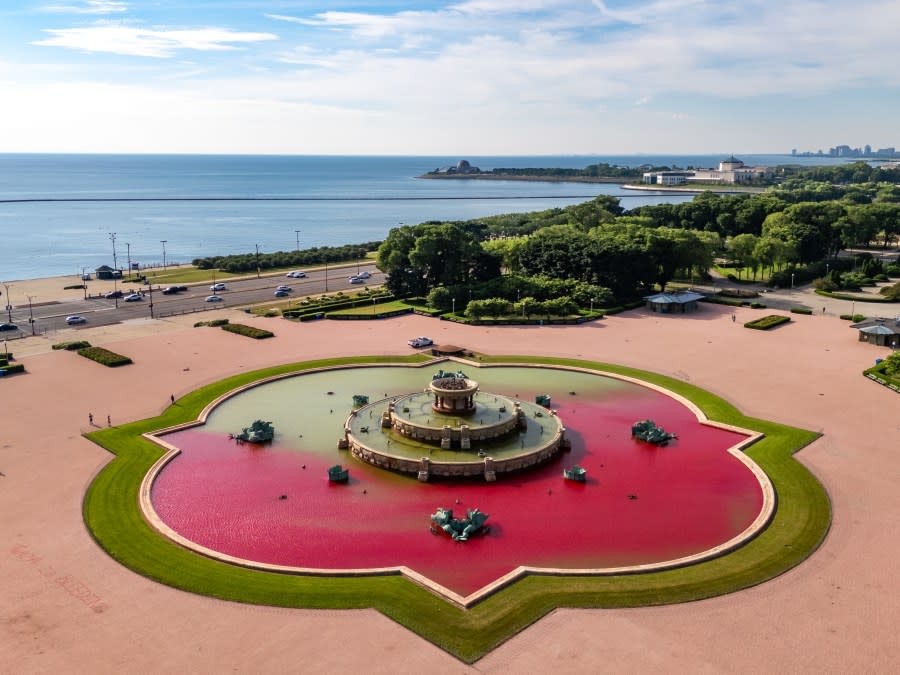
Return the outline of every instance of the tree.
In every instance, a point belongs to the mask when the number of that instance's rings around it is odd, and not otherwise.
[[[740,270],[746,267],[753,268],[757,266],[757,259],[755,256],[755,250],[759,240],[755,235],[747,233],[735,236],[726,242],[726,249],[734,262],[736,263],[736,268],[740,275]]]

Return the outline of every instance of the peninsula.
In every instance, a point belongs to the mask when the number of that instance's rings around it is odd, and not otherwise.
[[[660,167],[648,165],[642,165],[638,167],[628,167],[612,165],[607,163],[593,164],[582,169],[562,168],[499,168],[483,171],[479,168],[471,165],[467,160],[462,159],[455,165],[439,168],[417,177],[425,179],[458,179],[503,180],[546,182],[620,183],[635,179],[640,179],[646,171],[666,171],[672,169],[666,166]]]

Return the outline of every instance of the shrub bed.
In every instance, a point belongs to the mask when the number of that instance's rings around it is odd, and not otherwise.
[[[811,315],[813,310],[806,308],[794,307],[790,308],[790,312],[796,314]]]
[[[866,296],[857,296],[844,293],[825,291],[827,290],[816,289],[815,294],[823,296],[843,300],[857,302],[886,303],[894,302],[898,301],[889,297],[879,297],[870,295]]]
[[[79,284],[77,285],[71,285],[65,286],[64,285],[63,290],[81,290],[85,288],[83,284]]]
[[[80,340],[78,341],[73,341],[63,342],[52,345],[52,350],[64,350],[73,351],[89,347],[91,346],[89,342],[84,340]]]
[[[715,304],[737,307],[749,306],[750,302],[743,300],[731,299],[715,296],[705,296],[699,301]]]
[[[777,326],[791,321],[790,317],[782,315],[768,315],[743,324],[745,328],[760,330],[768,330]]]
[[[5,374],[10,374],[24,372],[25,370],[24,364],[18,363],[16,364],[0,366],[0,370]]]
[[[86,347],[78,350],[77,353],[82,356],[95,361],[109,367],[117,367],[133,363],[131,358],[121,355],[101,347]]]
[[[274,337],[274,333],[269,331],[242,324],[233,324],[227,323],[220,326],[223,330],[242,335],[255,339],[262,339]]]

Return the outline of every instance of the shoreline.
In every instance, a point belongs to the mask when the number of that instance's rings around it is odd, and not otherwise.
[[[767,187],[745,187],[737,185],[728,185],[706,184],[696,187],[666,186],[660,186],[629,183],[621,177],[583,176],[547,176],[474,173],[472,174],[425,174],[414,177],[418,179],[433,180],[476,180],[555,183],[608,184],[614,184],[625,190],[633,190],[657,193],[678,193],[699,194],[705,192],[713,192],[719,194],[756,194],[765,192]]]

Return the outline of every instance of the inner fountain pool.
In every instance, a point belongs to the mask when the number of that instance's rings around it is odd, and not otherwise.
[[[377,401],[422,391],[435,366],[420,368],[397,366],[355,367],[303,374],[254,387],[225,400],[210,413],[204,425],[165,434],[161,440],[181,450],[156,476],[150,495],[153,509],[167,527],[191,542],[224,555],[258,563],[321,570],[377,569],[406,567],[460,596],[468,596],[521,566],[585,570],[656,564],[701,554],[743,534],[759,517],[765,501],[764,488],[755,472],[728,449],[748,440],[745,434],[700,423],[694,412],[674,397],[648,387],[595,373],[554,368],[465,366],[468,375],[479,381],[482,397],[494,394],[534,405],[536,394],[549,394],[572,449],[527,471],[501,476],[493,484],[480,479],[424,482],[359,461],[337,447],[356,393]],[[440,506],[460,512],[476,507],[489,514],[489,531],[462,544],[429,532],[430,516]],[[228,437],[257,418],[272,421],[277,431],[273,443],[264,445],[238,444]],[[678,436],[664,448],[631,438],[631,424],[648,417]],[[351,470],[347,484],[329,483],[326,469],[339,462]],[[585,484],[563,480],[562,469],[577,463],[588,470]],[[374,413],[368,434],[386,442],[391,431],[382,429]],[[539,423],[522,433],[541,434]],[[519,436],[506,444],[514,450]]]

